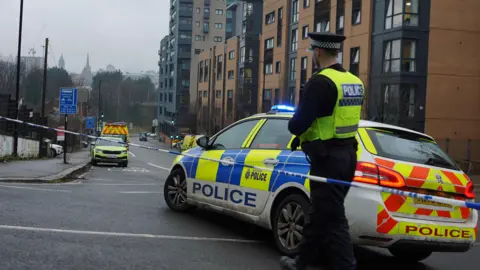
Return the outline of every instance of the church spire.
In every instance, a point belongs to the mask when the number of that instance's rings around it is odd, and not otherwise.
[[[62,69],[65,69],[65,61],[63,55],[63,53],[62,53],[60,58],[58,66]]]
[[[86,67],[89,68],[90,68],[89,59],[89,55],[87,52],[87,58]]]

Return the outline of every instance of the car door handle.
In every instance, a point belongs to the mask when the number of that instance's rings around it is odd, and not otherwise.
[[[229,157],[224,157],[226,158],[221,159],[221,164],[224,166],[234,165],[232,163],[236,162],[235,161],[233,158]]]
[[[263,163],[268,166],[268,165],[273,166],[277,165],[280,162],[276,159],[272,158],[266,158],[268,159],[264,159]]]

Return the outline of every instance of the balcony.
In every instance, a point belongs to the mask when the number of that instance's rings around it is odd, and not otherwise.
[[[253,82],[253,78],[251,77],[247,77],[243,78],[239,78],[239,81],[240,87],[244,85],[245,86],[251,85]]]

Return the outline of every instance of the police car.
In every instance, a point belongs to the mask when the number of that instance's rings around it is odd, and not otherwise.
[[[286,106],[274,106],[269,113],[255,115],[241,120],[227,127],[211,138],[202,137],[197,140],[198,146],[184,152],[185,156],[178,156],[174,162],[164,188],[164,195],[167,205],[175,211],[186,211],[193,207],[201,207],[224,213],[271,230],[279,250],[286,255],[293,255],[297,253],[310,204],[309,199],[310,180],[267,170],[252,169],[251,165],[305,174],[309,174],[309,165],[302,151],[291,151],[290,147],[293,137],[287,130],[288,120],[293,116],[294,108]],[[355,244],[388,248],[394,256],[411,261],[422,261],[434,252],[465,252],[471,248],[477,236],[477,211],[465,208],[425,201],[382,192],[352,188],[347,196],[345,204],[352,238]],[[361,120],[357,134],[359,144],[357,169],[354,181],[468,201],[474,201],[473,184],[449,156],[443,152],[432,137],[412,130],[385,124]]]

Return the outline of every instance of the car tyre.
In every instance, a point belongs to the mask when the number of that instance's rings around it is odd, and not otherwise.
[[[288,256],[298,255],[301,238],[302,238],[303,230],[308,218],[308,213],[311,207],[310,202],[307,197],[299,194],[292,194],[285,197],[276,207],[274,211],[274,217],[272,221],[272,226],[275,243],[280,252]]]
[[[164,197],[165,201],[169,208],[175,211],[180,212],[184,212],[188,211],[191,207],[187,202],[187,183],[185,174],[182,169],[178,168],[173,170],[167,178],[164,185]]]
[[[93,159],[91,161],[92,166],[96,166],[97,165],[97,161]]]
[[[419,262],[424,260],[428,258],[432,253],[432,251],[426,250],[411,249],[397,248],[389,248],[389,252],[395,257],[403,261],[412,263],[415,262]]]
[[[127,162],[123,162],[122,165],[122,167],[125,167],[123,168],[128,167],[128,160]]]

